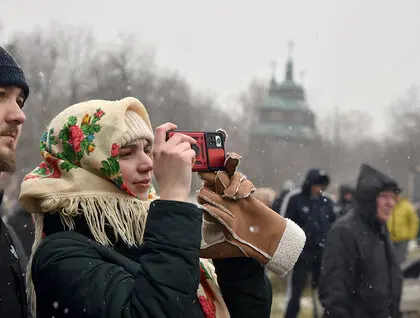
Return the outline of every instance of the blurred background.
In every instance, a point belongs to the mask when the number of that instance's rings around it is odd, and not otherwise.
[[[20,179],[40,162],[39,139],[49,120],[67,106],[86,99],[116,99],[134,95],[144,103],[155,126],[167,121],[175,122],[181,129],[198,130],[215,130],[223,127],[229,134],[227,149],[244,154],[242,168],[258,187],[269,187],[278,193],[287,179],[299,184],[310,166],[323,168],[333,179],[328,192],[336,194],[338,185],[344,183],[354,184],[361,162],[367,162],[397,179],[412,202],[419,202],[420,136],[420,43],[417,39],[420,28],[420,2],[416,0],[321,0],[269,1],[221,0],[205,1],[196,0],[114,1],[85,0],[63,1],[43,0],[33,1],[16,0],[2,2],[0,14],[0,43],[16,57],[25,71],[31,86],[31,95],[25,107],[27,118],[19,145],[19,170],[14,176],[2,175],[0,182],[5,191],[3,202],[5,208],[14,204],[19,192]]]

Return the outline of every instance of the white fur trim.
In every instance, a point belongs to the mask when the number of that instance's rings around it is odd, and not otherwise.
[[[306,238],[304,231],[299,227],[296,223],[289,219],[287,219],[286,227],[282,237],[273,256],[266,266],[269,270],[278,275],[284,276],[291,270],[296,262],[302,251],[305,244]]]

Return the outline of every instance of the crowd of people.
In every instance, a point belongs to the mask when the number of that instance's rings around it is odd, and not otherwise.
[[[408,244],[417,238],[419,227],[419,218],[414,205],[401,194],[402,190],[394,179],[364,163],[361,167],[355,188],[346,184],[339,187],[337,196],[329,195],[326,189],[330,183],[330,177],[320,169],[309,170],[305,179],[300,187],[295,187],[289,179],[279,192],[265,188],[255,194],[266,198],[270,197],[275,199],[263,201],[280,214],[295,221],[305,232],[307,239],[305,246],[287,281],[287,300],[285,317],[298,317],[300,310],[300,302],[304,289],[309,287],[313,293],[318,293],[324,317],[400,317],[400,304],[402,288],[402,278],[401,267],[407,259]],[[319,315],[314,301],[314,317]]]
[[[52,118],[40,141],[41,163],[25,176],[21,184],[19,200],[9,218],[0,220],[0,317],[270,317],[273,296],[267,270],[288,278],[286,317],[298,317],[300,300],[310,278],[310,288],[318,292],[324,317],[398,317],[402,282],[400,266],[406,259],[408,242],[418,235],[418,218],[414,208],[407,199],[400,197],[401,189],[395,180],[368,165],[362,165],[356,187],[341,186],[337,201],[326,192],[331,177],[322,169],[310,169],[300,187],[288,180],[279,193],[267,188],[257,188],[237,168],[242,156],[228,153],[223,171],[198,173],[203,182],[198,192],[196,204],[189,202],[192,184],[192,170],[196,154],[192,147],[196,140],[180,133],[167,140],[166,133],[178,126],[169,122],[153,129],[146,108],[137,98],[127,97],[119,100],[88,100],[70,106]],[[0,172],[14,173],[16,166],[16,146],[25,120],[24,107],[30,91],[24,72],[9,53],[0,47]],[[153,176],[160,188],[157,194],[152,183]]]

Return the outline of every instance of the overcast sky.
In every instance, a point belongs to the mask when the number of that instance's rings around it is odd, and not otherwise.
[[[54,19],[66,24],[91,26],[98,37],[111,42],[121,30],[135,33],[146,42],[156,47],[158,66],[176,68],[198,89],[216,96],[227,107],[254,77],[268,80],[270,76],[270,61],[278,60],[278,77],[282,79],[284,65],[287,55],[287,43],[291,39],[295,42],[294,57],[296,69],[295,75],[299,80],[299,71],[305,70],[304,84],[307,89],[310,105],[317,111],[329,111],[337,104],[344,109],[359,109],[368,110],[379,118],[387,106],[396,99],[403,96],[411,85],[420,85],[420,0],[414,0],[256,0],[252,1],[240,0],[146,0],[120,0],[116,1],[98,0],[70,1],[48,0],[2,0],[0,18],[4,26],[6,38],[16,30],[24,31],[32,29],[36,25],[47,25]]]

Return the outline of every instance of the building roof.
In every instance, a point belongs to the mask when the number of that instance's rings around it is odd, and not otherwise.
[[[306,101],[291,98],[287,98],[276,95],[266,95],[263,100],[261,107],[264,108],[278,109],[293,110],[302,110],[309,111],[309,106]]]
[[[254,135],[265,136],[270,136],[288,138],[297,138],[313,140],[317,139],[319,137],[317,132],[312,128],[307,126],[301,125],[292,125],[286,126],[288,125],[278,124],[266,123],[261,125],[256,126],[254,130]]]

